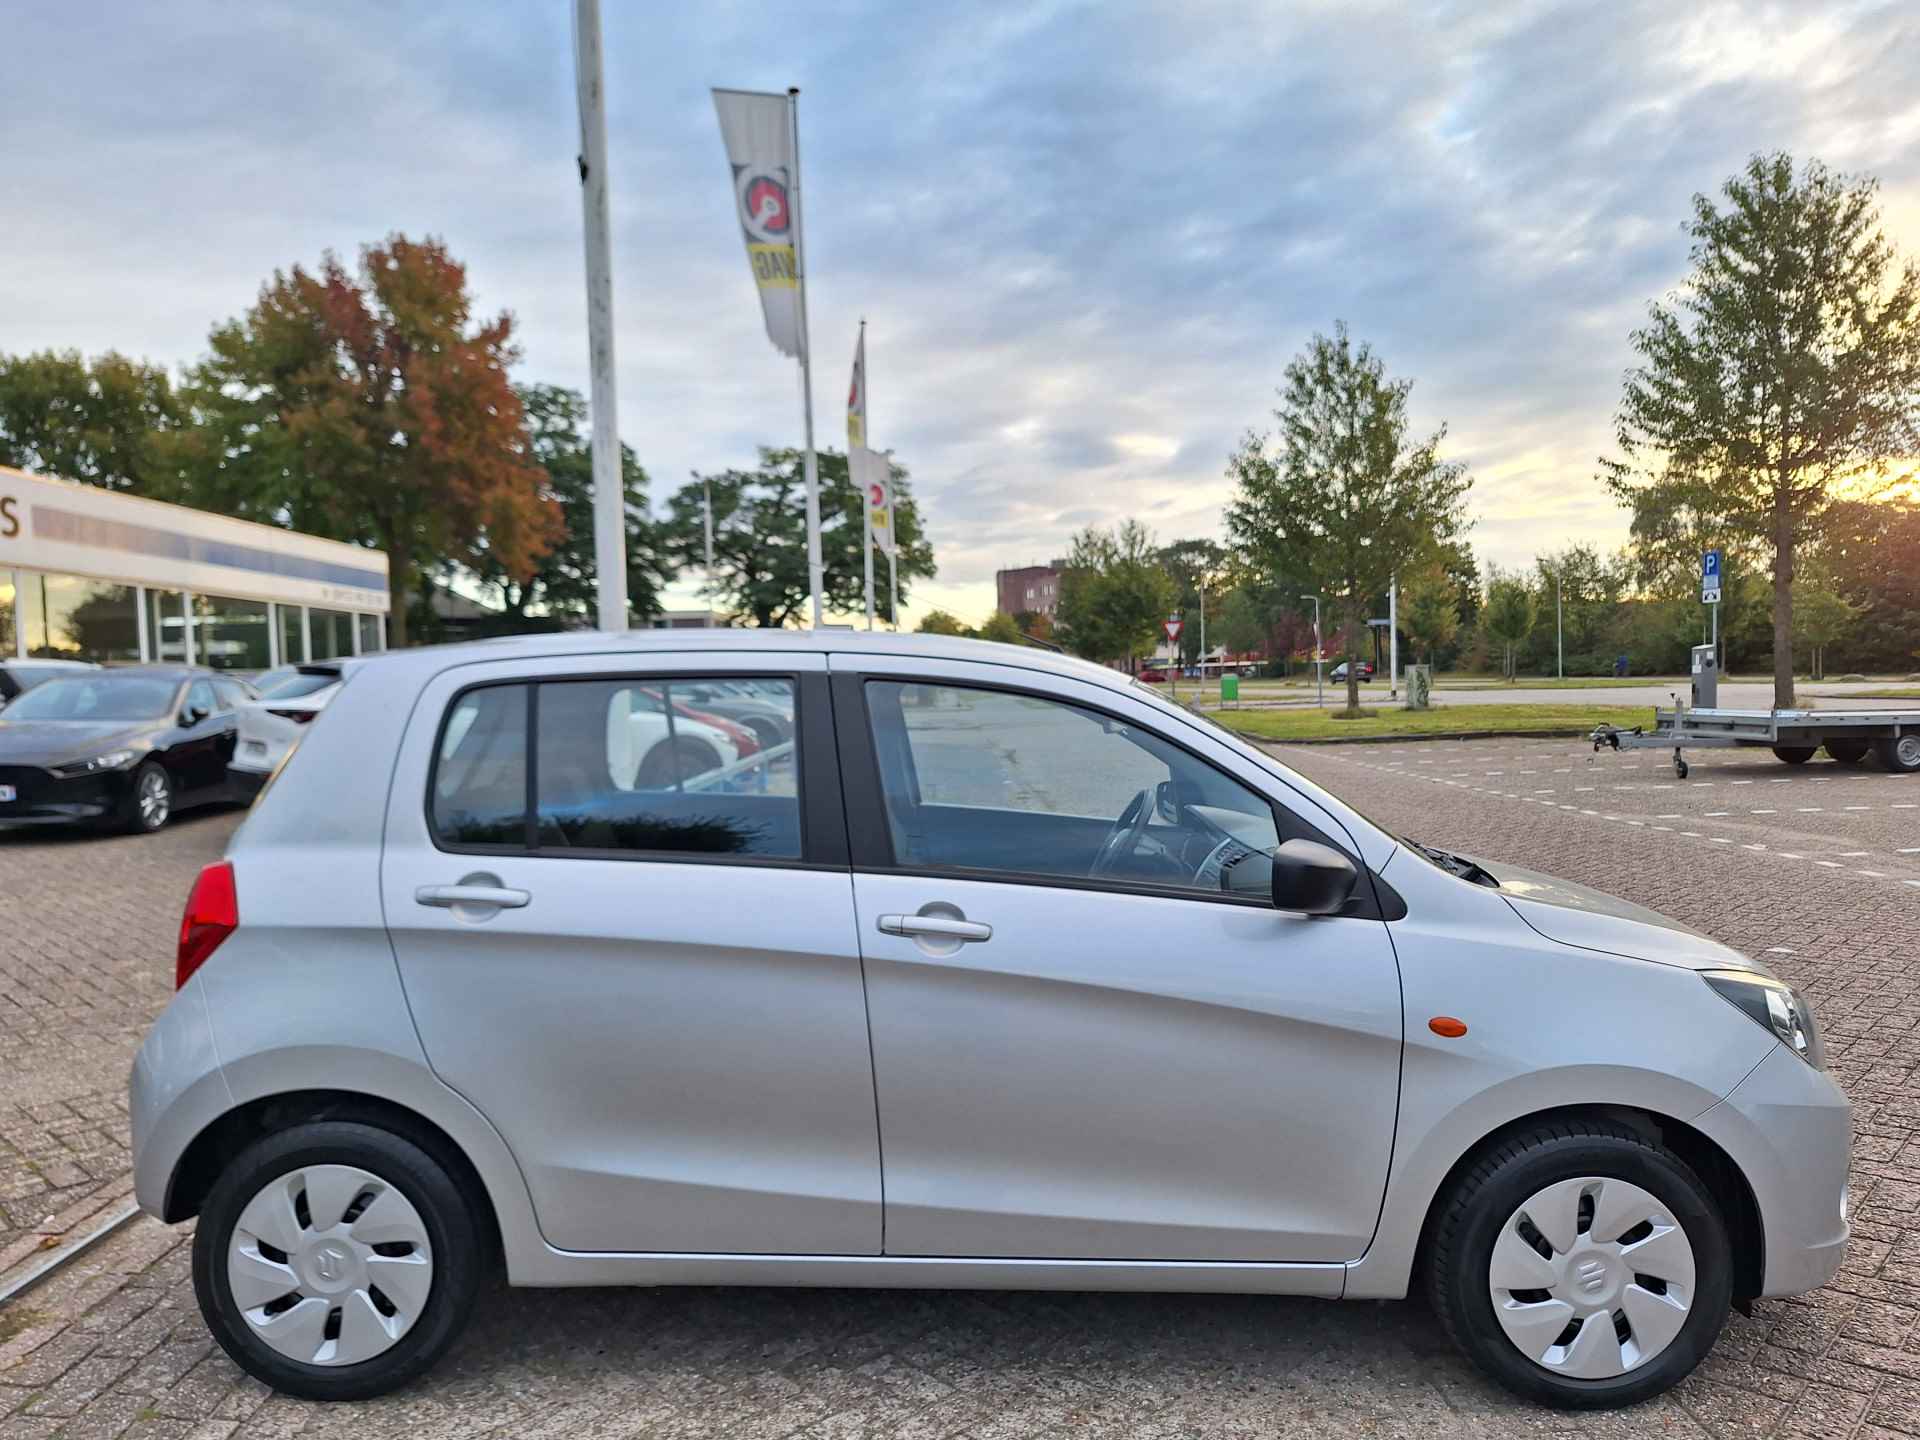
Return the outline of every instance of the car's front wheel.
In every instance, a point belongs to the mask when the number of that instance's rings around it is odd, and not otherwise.
[[[392,1391],[424,1372],[444,1353],[466,1321],[476,1291],[481,1254],[471,1207],[448,1172],[422,1149],[389,1131],[358,1123],[327,1121],[301,1125],[253,1143],[227,1166],[204,1205],[194,1240],[193,1273],[199,1306],[218,1342],[242,1368],[283,1393],[314,1400],[359,1400]]]
[[[1500,1384],[1531,1400],[1562,1408],[1597,1409],[1631,1404],[1661,1393],[1682,1379],[1705,1357],[1723,1327],[1731,1300],[1731,1255],[1727,1230],[1712,1194],[1680,1158],[1622,1126],[1574,1120],[1540,1125],[1507,1138],[1477,1159],[1441,1198],[1426,1254],[1431,1304],[1454,1341]]]
[[[165,827],[173,812],[173,789],[170,776],[165,767],[156,761],[150,760],[141,765],[133,778],[126,819],[127,829],[136,834],[150,833]]]

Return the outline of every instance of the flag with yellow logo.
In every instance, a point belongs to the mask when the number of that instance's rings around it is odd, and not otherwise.
[[[797,234],[792,195],[796,182],[791,102],[786,95],[715,88],[712,92],[732,173],[736,206],[751,267],[760,294],[768,337],[782,353],[799,359],[803,347],[795,243]]]

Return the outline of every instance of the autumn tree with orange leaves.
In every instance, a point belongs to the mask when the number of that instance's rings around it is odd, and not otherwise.
[[[213,330],[210,356],[191,371],[185,397],[196,422],[173,443],[174,487],[186,503],[381,548],[388,555],[392,645],[407,644],[407,596],[415,578],[447,559],[525,579],[564,533],[564,519],[532,454],[521,404],[507,376],[517,357],[510,314],[476,321],[464,269],[435,238],[417,242],[398,234],[362,250],[356,273],[328,252],[315,274],[299,266],[273,275],[248,313]]]

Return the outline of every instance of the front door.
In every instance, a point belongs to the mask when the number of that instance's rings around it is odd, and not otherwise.
[[[1053,681],[1047,696],[1010,690],[1003,667],[867,662],[857,684],[837,681],[884,1161],[888,1255],[1304,1262],[1351,1261],[1368,1247],[1383,1195],[1397,1103],[1401,1022],[1397,968],[1384,923],[1374,918],[1306,919],[1234,891],[1233,867],[1291,837],[1331,839],[1332,818],[1270,778],[1235,776],[1231,750],[1190,733],[1174,745],[1148,724],[1153,710],[1108,687]]]
[[[730,657],[724,672],[799,726],[785,744],[755,748],[685,713],[675,688],[713,672],[636,668],[631,655],[558,661],[532,678],[524,665],[465,667],[435,683],[416,712],[393,790],[384,864],[384,905],[410,1004],[432,1067],[499,1128],[522,1167],[544,1237],[574,1251],[877,1254],[880,1244],[880,1174],[864,1001],[822,659],[808,656]]]

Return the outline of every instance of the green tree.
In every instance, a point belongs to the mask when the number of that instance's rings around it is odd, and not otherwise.
[[[1458,595],[1454,584],[1438,562],[1414,571],[1401,589],[1400,620],[1411,644],[1425,654],[1427,664],[1432,665],[1435,651],[1452,644],[1461,627]]]
[[[928,612],[915,627],[917,633],[969,638],[973,633],[970,627],[951,613],[941,609],[935,609]]]
[[[252,310],[212,331],[211,355],[192,370],[187,395],[196,424],[173,449],[184,499],[199,506],[382,548],[389,562],[391,644],[408,643],[408,590],[445,558],[472,566],[489,560],[516,578],[531,577],[537,562],[562,536],[563,517],[530,450],[520,402],[507,377],[516,358],[510,315],[476,323],[464,269],[436,239],[418,242],[396,235],[362,251],[357,275],[328,253],[316,274],[297,266],[267,282]]]
[[[182,423],[183,409],[165,369],[109,352],[87,362],[77,351],[49,352],[0,357],[0,464],[80,481],[114,490],[171,498],[173,488],[161,438]]]
[[[1348,713],[1358,712],[1357,638],[1366,634],[1366,603],[1386,591],[1393,575],[1453,539],[1464,526],[1464,497],[1472,482],[1462,466],[1438,459],[1444,425],[1423,441],[1410,437],[1407,404],[1412,382],[1388,380],[1382,363],[1365,344],[1353,345],[1343,324],[1331,338],[1317,334],[1286,369],[1280,396],[1278,437],[1249,434],[1228,464],[1238,490],[1226,513],[1229,531],[1239,546],[1267,572],[1298,577],[1303,593],[1321,592],[1335,598],[1347,638]]]
[[[1516,647],[1524,642],[1532,629],[1536,611],[1534,595],[1521,578],[1501,574],[1496,567],[1489,566],[1487,596],[1480,617],[1482,627],[1490,638],[1502,646],[1502,674],[1511,682],[1514,677],[1514,658]]]
[[[1214,621],[1218,642],[1228,654],[1242,655],[1260,648],[1267,643],[1270,630],[1268,619],[1260,597],[1252,587],[1242,584],[1229,589],[1220,602],[1218,619]]]
[[[1074,537],[1061,581],[1057,616],[1062,640],[1074,654],[1102,662],[1122,662],[1131,670],[1139,657],[1151,653],[1161,633],[1161,627],[1177,597],[1176,584],[1160,564],[1152,533],[1137,521],[1128,518],[1112,530],[1090,525]]]
[[[1825,653],[1828,646],[1841,639],[1857,614],[1856,608],[1833,590],[1823,584],[1803,584],[1796,601],[1794,616],[1796,641],[1807,649],[1809,679],[1820,680],[1825,678]]]
[[[1701,194],[1693,198],[1691,272],[1673,303],[1652,305],[1648,324],[1631,337],[1641,362],[1628,372],[1616,423],[1620,457],[1601,461],[1605,483],[1639,517],[1643,508],[1713,517],[1727,543],[1738,537],[1761,548],[1772,562],[1775,705],[1793,704],[1792,619],[1796,550],[1817,531],[1838,490],[1886,485],[1920,448],[1920,276],[1911,263],[1897,267],[1894,249],[1879,230],[1875,182],[1834,175],[1816,160],[1796,173],[1790,155],[1758,155],[1723,187],[1724,206]]]
[[[976,632],[978,639],[1013,644],[1023,644],[1024,632],[1013,616],[1001,611],[996,610]]]
[[[597,613],[592,461],[587,400],[579,392],[554,385],[535,384],[517,388],[527,424],[532,459],[545,471],[545,490],[559,506],[565,526],[557,542],[525,576],[508,571],[487,548],[481,547],[470,569],[497,596],[506,615],[518,622],[542,613],[563,619],[593,621]],[[670,579],[646,506],[648,477],[629,446],[621,445],[629,616],[640,621],[658,612],[660,591]]]
[[[804,453],[796,448],[761,448],[758,467],[699,476],[672,496],[661,527],[663,553],[684,573],[700,574],[705,591],[758,627],[779,627],[800,622],[811,608],[806,552]],[[866,497],[851,487],[845,454],[827,449],[817,455],[825,609],[864,615],[864,571],[861,546],[866,519]],[[906,604],[913,580],[935,575],[934,555],[923,529],[906,467],[891,461],[899,599]],[[715,574],[707,578],[704,557],[703,486],[711,487]],[[875,551],[877,616],[887,618],[886,556]]]

